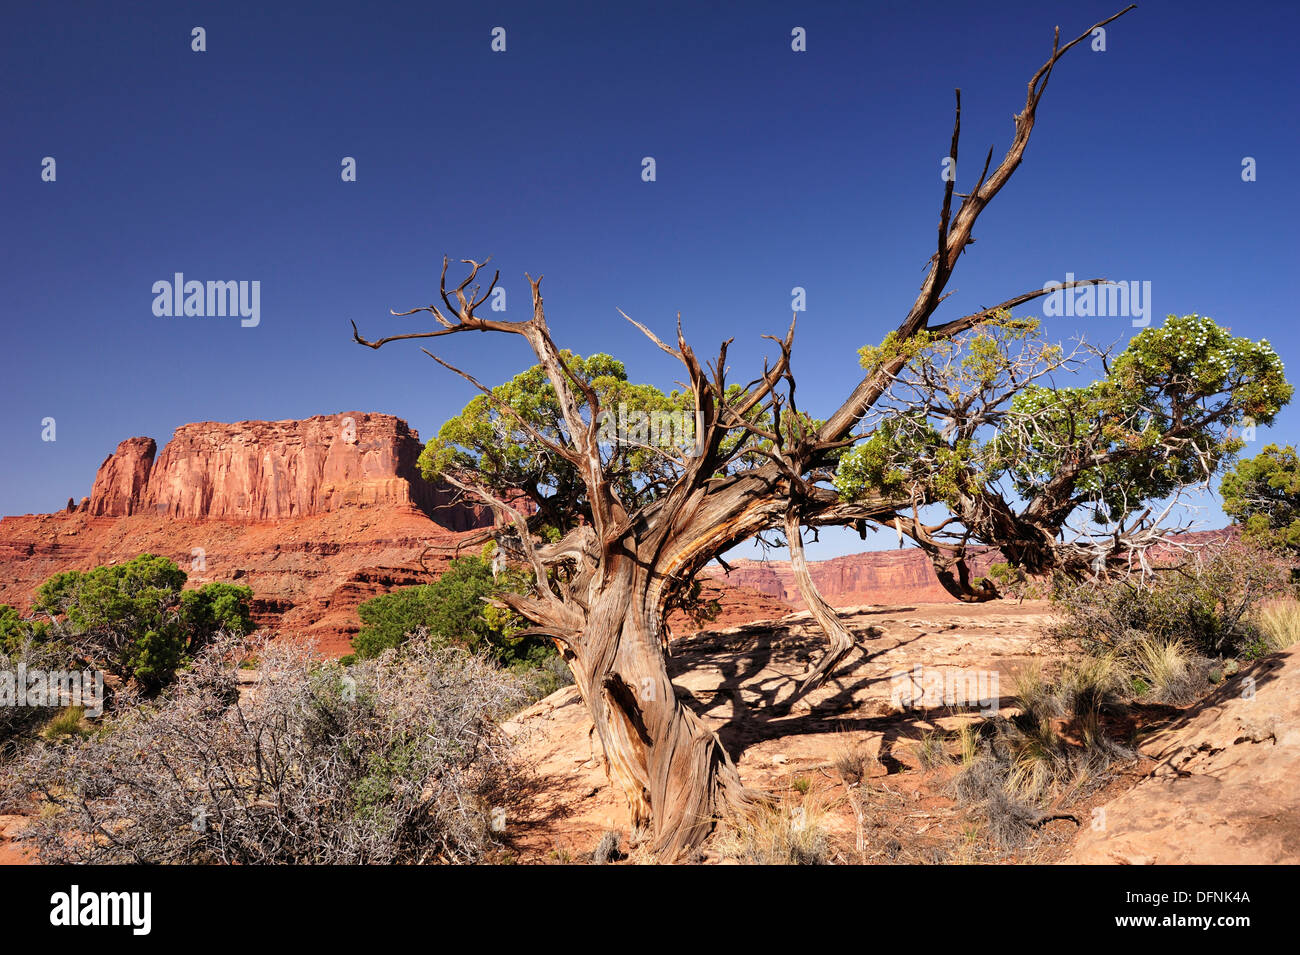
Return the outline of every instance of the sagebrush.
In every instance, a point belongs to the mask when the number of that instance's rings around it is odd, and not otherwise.
[[[418,642],[349,668],[323,663],[305,648],[268,642],[256,648],[261,681],[242,691],[236,681],[235,645],[224,640],[202,653],[174,688],[156,702],[131,708],[88,738],[35,746],[10,764],[4,785],[10,802],[41,802],[25,835],[46,863],[366,863],[475,862],[493,846],[492,811],[507,799],[516,775],[508,744],[495,721],[522,698],[519,684],[484,657]]]

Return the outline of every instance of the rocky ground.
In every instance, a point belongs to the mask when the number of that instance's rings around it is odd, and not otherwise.
[[[795,681],[821,647],[821,638],[805,612],[704,631],[674,641],[670,670],[681,695],[718,733],[748,785],[774,793],[781,814],[799,812],[830,835],[830,861],[845,863],[1295,864],[1300,856],[1300,649],[1272,656],[1244,669],[1190,707],[1138,706],[1113,730],[1139,754],[1057,808],[1071,817],[1047,820],[1028,844],[1011,851],[992,843],[980,812],[958,802],[953,784],[960,767],[950,742],[947,760],[923,759],[926,736],[980,718],[980,712],[958,706],[900,707],[898,674],[932,671],[998,674],[997,710],[1011,714],[1015,673],[1034,661],[1059,662],[1063,647],[1046,635],[1047,605],[1028,601],[965,605],[953,603],[844,608],[841,615],[860,638],[858,648],[825,686],[788,708]],[[607,781],[587,711],[571,686],[526,709],[507,724],[529,776],[528,798],[507,815],[508,848],[493,861],[535,864],[583,862],[607,832],[619,832],[628,850],[626,806]],[[0,816],[0,865],[27,861],[11,840],[27,821],[21,816]],[[846,753],[865,754],[866,778],[849,785],[839,768]],[[698,860],[710,863],[730,861],[715,840]],[[635,849],[628,861],[645,861]]]
[[[1106,805],[1103,825],[1082,832],[1064,861],[1075,863],[1166,864],[1294,864],[1300,860],[1300,648],[1264,660],[1233,678],[1143,742],[1142,752],[1152,764],[1141,781]]]
[[[914,667],[997,672],[1002,703],[1008,703],[1014,673],[1034,658],[1054,658],[1058,648],[1044,634],[1048,608],[1038,602],[967,605],[953,603],[841,609],[846,624],[860,635],[859,647],[827,683],[783,714],[779,712],[823,640],[807,613],[701,633],[674,642],[670,672],[684,699],[717,731],[748,785],[769,789],[814,808],[837,839],[839,859],[856,862],[856,815],[832,765],[843,751],[862,750],[874,757],[870,786],[875,790],[864,861],[941,861],[953,834],[961,836],[961,814],[946,791],[944,773],[922,771],[918,751],[923,734],[939,725],[951,726],[970,718],[947,706],[903,712],[894,704],[896,674],[913,672]],[[527,861],[576,859],[592,850],[604,830],[627,830],[621,796],[608,785],[589,719],[576,691],[569,687],[536,704],[508,725],[521,744],[525,762],[536,770],[542,794],[528,818],[519,820],[519,853]]]
[[[833,862],[850,863],[1183,862],[1245,864],[1300,861],[1300,692],[1300,662],[1294,651],[1252,666],[1186,711],[1160,706],[1137,708],[1120,729],[1140,752],[1060,809],[1075,817],[1047,821],[1028,845],[1011,852],[993,846],[978,813],[959,804],[954,794],[955,758],[927,768],[922,758],[923,738],[937,728],[951,730],[978,715],[952,706],[902,711],[893,700],[894,675],[917,667],[997,671],[1003,712],[1010,712],[1013,675],[1032,660],[1059,660],[1062,648],[1044,634],[1048,607],[1040,602],[978,604],[934,604],[844,609],[844,618],[861,637],[858,650],[828,684],[784,714],[781,706],[821,641],[805,614],[697,634],[675,642],[671,671],[684,699],[717,730],[748,785],[774,792],[783,811],[798,809],[830,833]],[[569,687],[532,706],[508,725],[537,776],[535,799],[511,823],[511,860],[529,863],[581,862],[609,830],[627,835],[626,809],[605,776],[597,742],[577,691]],[[849,750],[869,753],[867,779],[848,787],[835,765]],[[723,861],[723,854],[713,848],[702,861]],[[1250,680],[1255,679],[1253,700],[1242,699]]]

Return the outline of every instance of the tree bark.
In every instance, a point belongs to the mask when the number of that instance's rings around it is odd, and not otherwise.
[[[609,776],[627,798],[633,830],[651,839],[652,850],[672,857],[704,840],[718,819],[745,810],[759,799],[742,785],[738,771],[714,732],[678,699],[667,671],[661,631],[661,610],[651,596],[650,577],[634,560],[626,557],[616,565],[592,608],[576,655],[587,676],[583,693],[606,756]]]

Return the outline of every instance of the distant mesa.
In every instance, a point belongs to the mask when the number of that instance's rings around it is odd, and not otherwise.
[[[451,487],[422,479],[417,464],[422,442],[405,421],[385,414],[347,412],[298,420],[187,424],[177,429],[160,454],[152,437],[133,437],[121,442],[98,469],[90,496],[51,513],[0,518],[0,602],[27,609],[38,586],[53,574],[128,560],[144,552],[166,556],[187,572],[190,587],[218,579],[251,587],[257,625],[315,643],[328,655],[347,653],[358,625],[357,604],[394,588],[429,582],[456,555],[479,550],[478,531],[493,525],[490,509],[462,499]]]
[[[99,468],[89,500],[88,514],[99,517],[120,517],[148,513],[180,519],[260,522],[314,516],[349,506],[415,507],[448,529],[458,532],[492,524],[487,507],[459,502],[451,489],[422,479],[417,464],[422,445],[405,421],[390,415],[348,412],[299,420],[190,423],[179,428],[155,460],[156,442],[147,436],[123,440]]]

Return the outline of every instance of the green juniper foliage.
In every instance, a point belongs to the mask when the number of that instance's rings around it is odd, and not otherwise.
[[[485,395],[478,395],[455,417],[446,422],[420,455],[419,464],[426,479],[472,476],[474,482],[499,495],[523,494],[534,504],[553,539],[570,530],[587,511],[585,485],[573,465],[550,454],[516,420]],[[623,363],[603,353],[584,358],[566,350],[561,353],[571,372],[591,386],[603,407],[616,413],[620,405],[650,415],[673,416],[676,421],[695,420],[691,394],[677,391],[666,394],[654,386],[629,383]],[[493,394],[545,438],[555,439],[567,432],[554,388],[538,364],[493,389]],[[630,503],[653,499],[669,473],[660,451],[672,449],[646,447],[622,441],[604,449],[614,463],[609,472],[621,499]]]
[[[56,574],[40,586],[34,599],[32,627],[47,637],[55,636],[76,653],[125,679],[134,679],[147,689],[156,689],[171,681],[176,671],[220,632],[239,635],[253,631],[249,607],[251,588],[213,581],[198,589],[182,590],[188,576],[167,558],[145,554],[124,563]]]
[[[1233,470],[1225,475],[1221,488],[1224,512],[1241,525],[1244,538],[1268,547],[1285,550],[1294,556],[1300,553],[1300,460],[1294,446],[1279,447],[1270,443],[1257,457],[1240,460]]]
[[[1037,322],[1003,317],[953,340],[931,342],[923,335],[862,349],[862,364],[867,370],[904,356],[915,393],[925,399],[897,405],[868,438],[841,456],[834,485],[846,498],[864,497],[883,489],[905,499],[946,503],[959,518],[971,517],[974,537],[981,540],[982,500],[1019,501],[1036,526],[1053,537],[1067,518],[1081,510],[1099,523],[1113,522],[1222,470],[1243,446],[1237,430],[1245,424],[1266,426],[1293,395],[1279,358],[1268,342],[1238,337],[1201,315],[1170,316],[1161,327],[1140,331],[1094,382],[1079,387],[1039,384],[1029,374],[1079,364],[1041,336]],[[1287,487],[1275,468],[1270,474],[1283,491]]]
[[[502,592],[524,592],[530,584],[526,575],[511,568],[494,578],[489,560],[477,555],[454,559],[446,572],[430,584],[398,589],[363,602],[358,609],[363,626],[353,641],[356,659],[376,658],[385,650],[401,646],[414,631],[423,630],[432,646],[459,646],[475,652],[487,651],[505,666],[523,662],[536,663],[555,652],[547,642],[536,638],[516,638],[513,633],[521,627],[517,616],[485,601]]]

